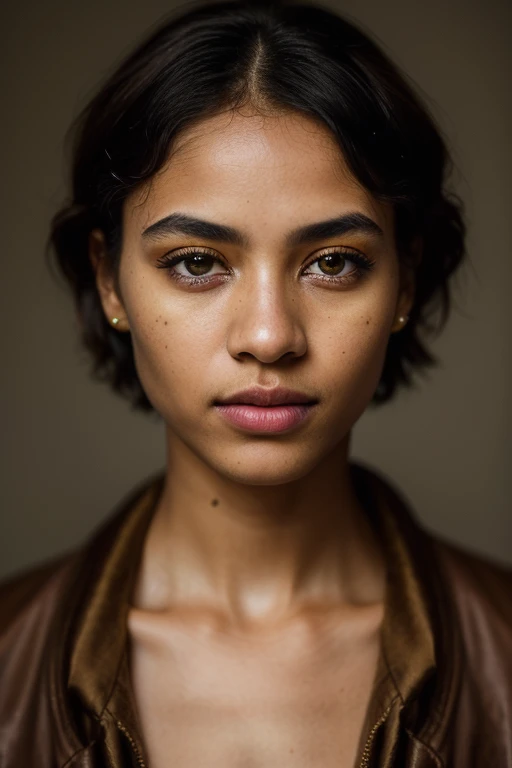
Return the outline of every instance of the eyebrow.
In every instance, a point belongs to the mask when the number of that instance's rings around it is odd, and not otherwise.
[[[142,239],[147,240],[157,240],[169,235],[179,234],[209,240],[228,243],[244,248],[249,248],[249,242],[244,232],[232,227],[201,219],[179,212],[174,212],[169,215],[153,223],[142,232]],[[380,226],[370,218],[361,212],[348,212],[348,213],[326,220],[304,225],[289,232],[286,237],[286,246],[295,247],[320,240],[343,236],[348,233],[361,233],[374,236],[383,237],[384,233]]]

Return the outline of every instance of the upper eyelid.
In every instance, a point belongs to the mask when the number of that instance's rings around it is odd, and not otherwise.
[[[312,254],[313,258],[311,260],[308,264],[313,262],[321,258],[324,253],[327,255],[331,252],[337,252],[341,251],[348,254],[352,253],[360,256],[367,260],[370,260],[368,256],[362,251],[353,247],[349,246],[327,246],[324,248],[319,249]],[[320,251],[320,254],[317,253]]]
[[[221,262],[224,262],[224,257],[220,255],[218,251],[207,246],[183,246],[171,250],[165,253],[159,258],[173,257],[180,258],[184,260],[188,257],[191,257],[197,253],[203,253]],[[348,253],[353,253],[358,254],[367,259],[370,258],[362,251],[352,246],[340,245],[333,245],[329,246],[325,246],[314,251],[311,255],[313,261],[321,257],[322,252],[328,252],[334,250],[342,250]]]

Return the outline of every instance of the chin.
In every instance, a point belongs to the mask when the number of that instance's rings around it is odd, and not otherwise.
[[[297,452],[295,456],[284,448],[280,451],[277,445],[273,450],[260,445],[258,451],[246,451],[238,449],[230,461],[229,454],[224,457],[222,461],[209,462],[211,467],[217,472],[232,481],[247,485],[268,486],[281,485],[296,481],[308,475],[315,467],[322,457],[313,456],[311,450]]]

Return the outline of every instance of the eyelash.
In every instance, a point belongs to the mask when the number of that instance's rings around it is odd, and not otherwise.
[[[218,278],[223,278],[227,276],[219,274],[187,277],[174,271],[172,267],[197,255],[211,257],[214,262],[223,265],[222,260],[212,253],[206,250],[201,250],[194,247],[189,247],[181,250],[177,255],[164,254],[157,261],[157,268],[168,270],[170,277],[177,282],[191,286],[196,285],[204,285]],[[324,282],[339,284],[353,283],[360,279],[364,273],[368,273],[373,267],[375,262],[369,259],[361,253],[344,247],[333,248],[325,252],[311,261],[306,268],[327,256],[341,254],[350,262],[354,264],[356,268],[347,275],[341,276],[334,276],[315,274],[314,277]]]

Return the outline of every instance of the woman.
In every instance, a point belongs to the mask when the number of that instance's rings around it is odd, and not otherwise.
[[[445,322],[450,308],[450,279],[464,257],[464,225],[460,203],[445,190],[449,157],[433,121],[394,66],[360,30],[323,8],[294,4],[231,2],[194,6],[164,25],[119,67],[84,112],[75,130],[71,201],[54,219],[51,238],[59,265],[74,291],[83,340],[99,374],[138,408],[157,413],[166,423],[167,467],[127,497],[107,523],[80,549],[2,586],[2,753],[4,766],[262,766],[512,766],[512,573],[427,533],[386,479],[349,459],[350,431],[368,405],[387,402],[433,359],[425,341],[435,310]]]

